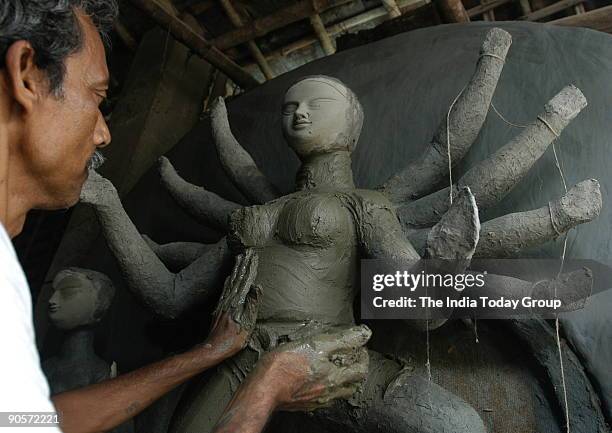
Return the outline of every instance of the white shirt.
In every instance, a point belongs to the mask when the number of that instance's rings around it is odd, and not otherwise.
[[[0,412],[56,412],[50,398],[49,386],[40,366],[40,361],[35,342],[31,297],[26,278],[20,265],[10,238],[0,223],[0,386]],[[61,433],[58,427],[26,427],[4,428],[0,427],[0,432],[33,433]],[[4,420],[0,419],[0,423],[5,424],[6,416],[2,415]]]

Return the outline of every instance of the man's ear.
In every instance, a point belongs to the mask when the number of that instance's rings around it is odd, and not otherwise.
[[[20,105],[25,112],[30,112],[41,97],[48,86],[45,74],[35,64],[34,58],[35,52],[29,41],[20,40],[13,43],[7,51],[5,59],[5,69],[8,89],[11,93],[16,102]]]

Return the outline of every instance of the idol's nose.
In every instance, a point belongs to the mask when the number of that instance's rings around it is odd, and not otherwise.
[[[309,113],[305,106],[305,104],[299,104],[295,112],[295,119],[298,120],[304,120],[309,118]]]

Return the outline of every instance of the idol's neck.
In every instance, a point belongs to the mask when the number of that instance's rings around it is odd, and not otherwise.
[[[304,159],[296,177],[296,184],[297,190],[307,190],[328,191],[349,190],[355,188],[351,164],[351,154],[347,151],[335,151],[330,153],[314,155]]]
[[[85,359],[95,357],[94,344],[94,333],[92,329],[88,327],[83,327],[81,328],[77,328],[68,332],[61,346],[59,356],[64,359]]]

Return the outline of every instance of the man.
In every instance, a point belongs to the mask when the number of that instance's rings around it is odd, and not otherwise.
[[[0,360],[0,412],[60,412],[62,429],[66,432],[93,432],[109,430],[135,415],[172,388],[238,352],[246,345],[254,320],[238,320],[241,315],[256,312],[258,298],[251,286],[256,270],[256,256],[250,251],[239,258],[240,276],[227,280],[222,304],[206,342],[188,351],[99,384],[59,394],[50,401],[48,385],[41,371],[34,341],[30,292],[9,238],[21,232],[28,210],[66,208],[76,203],[89,169],[96,162],[96,150],[109,144],[111,135],[99,108],[106,95],[109,77],[101,35],[112,23],[117,11],[114,0],[0,0],[0,223],[0,342],[4,350]],[[309,407],[315,402],[352,393],[355,384],[365,376],[367,365],[360,365],[358,377],[344,376],[331,360],[334,352],[358,349],[365,344],[370,334],[366,327],[355,327],[285,345],[264,356],[236,394],[217,428],[218,432],[259,432],[273,411],[280,408],[292,410]],[[328,377],[334,375],[339,383],[335,388],[330,387]]]

